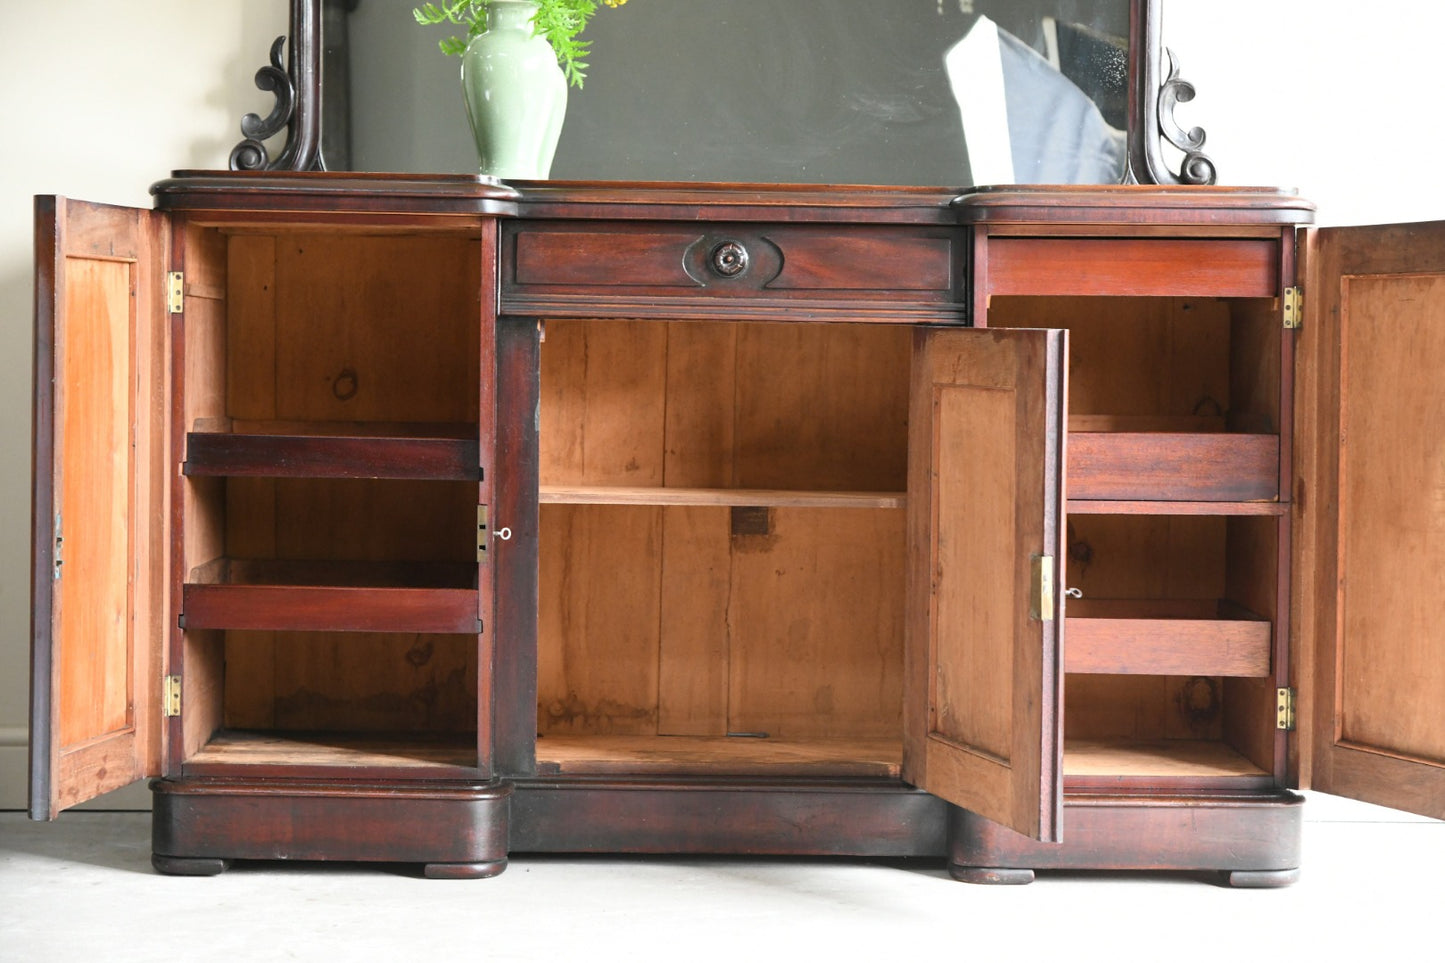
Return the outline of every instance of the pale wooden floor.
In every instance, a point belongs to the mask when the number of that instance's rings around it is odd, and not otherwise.
[[[496,880],[461,882],[426,881],[376,867],[244,863],[216,879],[161,878],[149,869],[148,814],[71,812],[52,825],[31,823],[18,813],[0,813],[0,961],[146,961],[179,959],[240,961],[505,960],[790,960],[923,959],[1069,958],[1154,961],[1291,959],[1309,961],[1435,958],[1445,897],[1445,826],[1316,796],[1307,809],[1304,876],[1296,886],[1279,891],[1233,891],[1187,875],[1054,874],[1025,887],[988,888],[953,883],[939,865],[813,860],[519,858]]]

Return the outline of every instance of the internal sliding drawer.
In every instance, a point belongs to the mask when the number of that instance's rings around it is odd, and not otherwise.
[[[181,628],[274,631],[330,631],[474,634],[480,631],[475,566],[435,563],[304,562],[226,558],[195,570],[183,588]]]
[[[1194,676],[1264,677],[1271,671],[1272,622],[1230,600],[1124,600],[1084,599],[1067,601],[1065,628],[1065,671],[1069,673]]]
[[[1268,434],[1169,432],[1069,432],[1067,460],[1067,489],[1070,500],[1167,501],[1277,501],[1280,494],[1280,436]]]

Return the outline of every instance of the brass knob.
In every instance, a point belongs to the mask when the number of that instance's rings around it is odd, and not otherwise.
[[[747,250],[741,243],[734,241],[725,241],[715,246],[710,253],[709,264],[714,273],[723,278],[736,278],[745,273],[749,264],[749,256]]]

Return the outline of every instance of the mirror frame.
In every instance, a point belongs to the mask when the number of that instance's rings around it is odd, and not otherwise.
[[[266,117],[248,113],[241,121],[243,139],[230,153],[231,170],[282,170],[291,171],[347,169],[346,136],[348,81],[344,39],[340,39],[328,50],[325,37],[345,38],[344,18],[358,0],[290,0],[290,51],[283,60],[287,36],[278,37],[271,48],[270,63],[256,72],[255,86],[274,95],[276,103]],[[1178,60],[1161,42],[1161,0],[1130,0],[1127,157],[1122,183],[1178,185],[1208,185],[1217,181],[1216,166],[1202,151],[1207,136],[1201,127],[1183,129],[1174,119],[1175,106],[1195,98],[1194,85],[1180,78]],[[288,129],[283,148],[273,159],[264,143],[284,129]],[[1165,143],[1183,154],[1178,172],[1170,167],[1166,158]]]

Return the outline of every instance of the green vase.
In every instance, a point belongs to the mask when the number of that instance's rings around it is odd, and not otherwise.
[[[537,8],[536,0],[492,0],[487,9],[486,30],[471,40],[462,58],[461,81],[479,157],[480,174],[503,179],[547,179],[566,111],[567,83],[551,46],[544,37],[534,35],[533,17]]]

